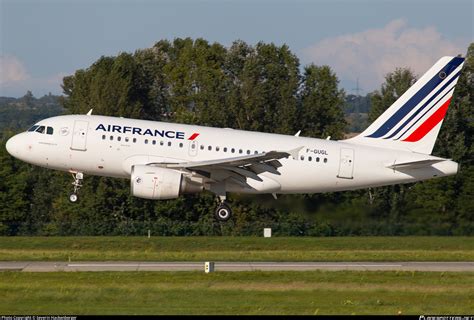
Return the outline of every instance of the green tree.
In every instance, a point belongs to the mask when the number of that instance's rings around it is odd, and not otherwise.
[[[390,73],[385,76],[385,83],[381,87],[380,91],[375,91],[371,96],[371,107],[369,111],[369,115],[368,122],[371,123],[374,121],[389,107],[409,88],[416,82],[416,77],[410,69],[402,68],[397,68],[394,72]]]
[[[473,165],[474,153],[474,147],[473,143],[474,131],[474,43],[471,43],[467,51],[466,60],[458,83],[452,99],[452,104],[448,110],[447,118],[442,128],[441,135],[439,143],[435,147],[440,154],[444,150],[449,150],[445,143],[457,133],[443,133],[443,130],[447,131],[454,126],[458,131],[458,136],[463,138],[464,151],[458,153],[456,158],[460,163],[460,171],[458,175],[458,180],[456,194],[456,198],[457,218],[456,222],[458,227],[457,232],[461,234],[471,233],[474,228],[474,190],[474,169]],[[451,122],[456,122],[455,127]]]
[[[301,108],[299,114],[299,125],[304,135],[314,137],[325,138],[330,135],[335,139],[342,139],[346,123],[342,109],[344,102],[344,91],[338,88],[339,82],[335,73],[331,70],[329,66],[317,66],[312,64],[305,67],[302,82],[302,86],[300,96]]]
[[[260,42],[255,47],[254,52],[250,53],[247,58],[244,65],[241,76],[241,83],[242,111],[237,116],[237,123],[243,126],[241,129],[257,131],[293,134],[296,127],[297,105],[296,95],[298,90],[299,76],[299,61],[286,45],[279,47],[274,44],[267,44]]]
[[[474,156],[474,152],[472,143],[474,135],[474,123],[473,119],[474,105],[474,43],[471,43],[468,49],[465,62],[459,79],[457,84],[447,113],[434,148],[434,153],[442,156],[451,158],[462,163],[466,162],[471,162]]]
[[[397,68],[395,71],[386,75],[385,80],[381,87],[380,91],[375,91],[371,96],[371,107],[369,111],[369,123],[373,122],[416,82],[416,77],[409,69]],[[394,225],[399,223],[406,211],[405,207],[406,203],[407,185],[396,185],[387,187],[375,188],[373,192],[372,208],[376,209],[372,212],[380,217],[384,217],[389,224]],[[392,227],[389,233],[394,233],[395,231]]]
[[[23,96],[21,100],[23,100],[24,105],[29,108],[33,108],[34,106],[35,99],[31,91],[29,89],[26,94]]]
[[[89,68],[85,70],[77,70],[73,76],[65,77],[62,85],[65,97],[62,101],[64,107],[72,113],[85,113],[92,108],[94,109],[96,114],[121,116],[138,118],[139,117],[146,119],[155,114],[153,110],[153,105],[149,100],[149,96],[150,84],[144,81],[144,73],[140,65],[136,63],[132,55],[126,53],[122,53],[116,57],[102,57]]]
[[[140,74],[140,78],[143,82],[142,87],[147,87],[146,93],[147,95],[146,99],[148,106],[144,111],[146,114],[145,118],[153,120],[166,120],[170,118],[171,111],[169,105],[170,94],[164,71],[164,69],[168,62],[169,58],[166,50],[170,46],[169,42],[164,40],[159,42],[151,48],[137,50],[134,55],[135,62],[140,66],[139,70]]]
[[[445,224],[450,227],[445,228],[460,233],[465,232],[474,225],[474,214],[472,210],[474,193],[473,185],[474,173],[472,166],[474,155],[472,142],[474,130],[473,116],[474,112],[474,42],[468,48],[465,62],[448,110],[435,145],[433,154],[443,157],[452,159],[460,163],[459,173],[453,177],[428,181],[415,185],[415,195],[418,199],[422,199],[414,209],[422,215],[436,218],[436,225]]]
[[[228,80],[224,72],[224,66],[226,55],[226,50],[222,45],[215,43],[211,45],[206,41],[202,39],[193,40],[188,38],[185,39],[175,39],[172,44],[166,45],[159,43],[154,46],[167,51],[168,61],[163,70],[170,95],[169,104],[173,121],[205,125],[228,126],[228,112],[223,108],[227,103],[227,92]]]
[[[228,127],[233,127],[239,129],[245,129],[250,128],[247,113],[244,103],[244,99],[247,99],[247,96],[243,94],[243,87],[244,69],[246,62],[250,56],[255,54],[255,50],[251,46],[244,42],[239,40],[234,42],[227,51],[226,60],[224,66],[224,72],[225,72],[229,82],[227,89],[227,101],[226,112],[230,115]]]
[[[29,212],[30,202],[29,175],[30,167],[22,162],[15,159],[9,155],[5,148],[6,140],[13,134],[9,133],[1,142],[0,155],[0,203],[2,204],[0,207],[0,235],[14,235],[18,234]]]

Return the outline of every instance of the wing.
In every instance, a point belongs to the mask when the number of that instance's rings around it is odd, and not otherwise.
[[[280,175],[278,168],[281,167],[280,159],[286,158],[291,156],[296,157],[298,153],[303,147],[300,147],[289,151],[272,151],[249,155],[234,157],[211,160],[183,162],[179,163],[152,163],[149,165],[156,165],[172,169],[183,171],[202,178],[209,183],[213,183],[225,181],[230,181],[245,187],[250,187],[246,182],[247,178],[262,181],[258,174],[265,172],[269,172],[273,174]]]

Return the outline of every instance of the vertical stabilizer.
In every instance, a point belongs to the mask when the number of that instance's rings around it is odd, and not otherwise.
[[[400,149],[427,154],[431,154],[433,148],[449,105],[465,59],[461,57],[444,57],[439,60],[395,102],[361,134],[345,141],[351,143],[355,143],[395,149]]]

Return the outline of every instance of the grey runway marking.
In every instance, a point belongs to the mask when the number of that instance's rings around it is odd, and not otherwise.
[[[401,267],[404,265],[398,264],[291,264],[279,263],[275,266],[287,268],[295,267],[293,268],[304,267],[316,267],[314,268],[321,267]],[[222,266],[239,267],[246,266],[249,264],[230,263],[232,264],[217,263],[220,265],[218,266]],[[264,267],[271,267],[274,265],[266,264],[262,264],[252,263]]]
[[[163,264],[159,263],[135,263],[123,264],[107,263],[95,264],[89,263],[69,264],[68,262],[67,266],[70,267],[137,267],[141,266],[154,267],[184,267],[182,266],[191,267],[201,266],[204,264],[202,263],[187,264],[173,263],[167,263]]]
[[[448,272],[474,272],[474,262],[469,261],[465,262],[438,262],[434,261],[430,262],[229,262],[215,262],[215,271],[308,271],[315,270],[338,271],[345,270],[368,271],[425,271]],[[46,272],[50,272],[63,271],[67,272],[82,271],[94,272],[107,271],[204,271],[204,262],[188,262],[124,261],[94,261],[72,262],[52,261],[54,262],[34,261],[0,261],[0,271]]]

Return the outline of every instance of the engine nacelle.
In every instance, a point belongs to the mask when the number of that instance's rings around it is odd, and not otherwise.
[[[144,165],[136,165],[132,167],[131,176],[131,192],[133,196],[148,199],[173,199],[184,193],[193,193],[202,191],[203,188],[201,184],[191,181],[180,172],[170,169]]]

